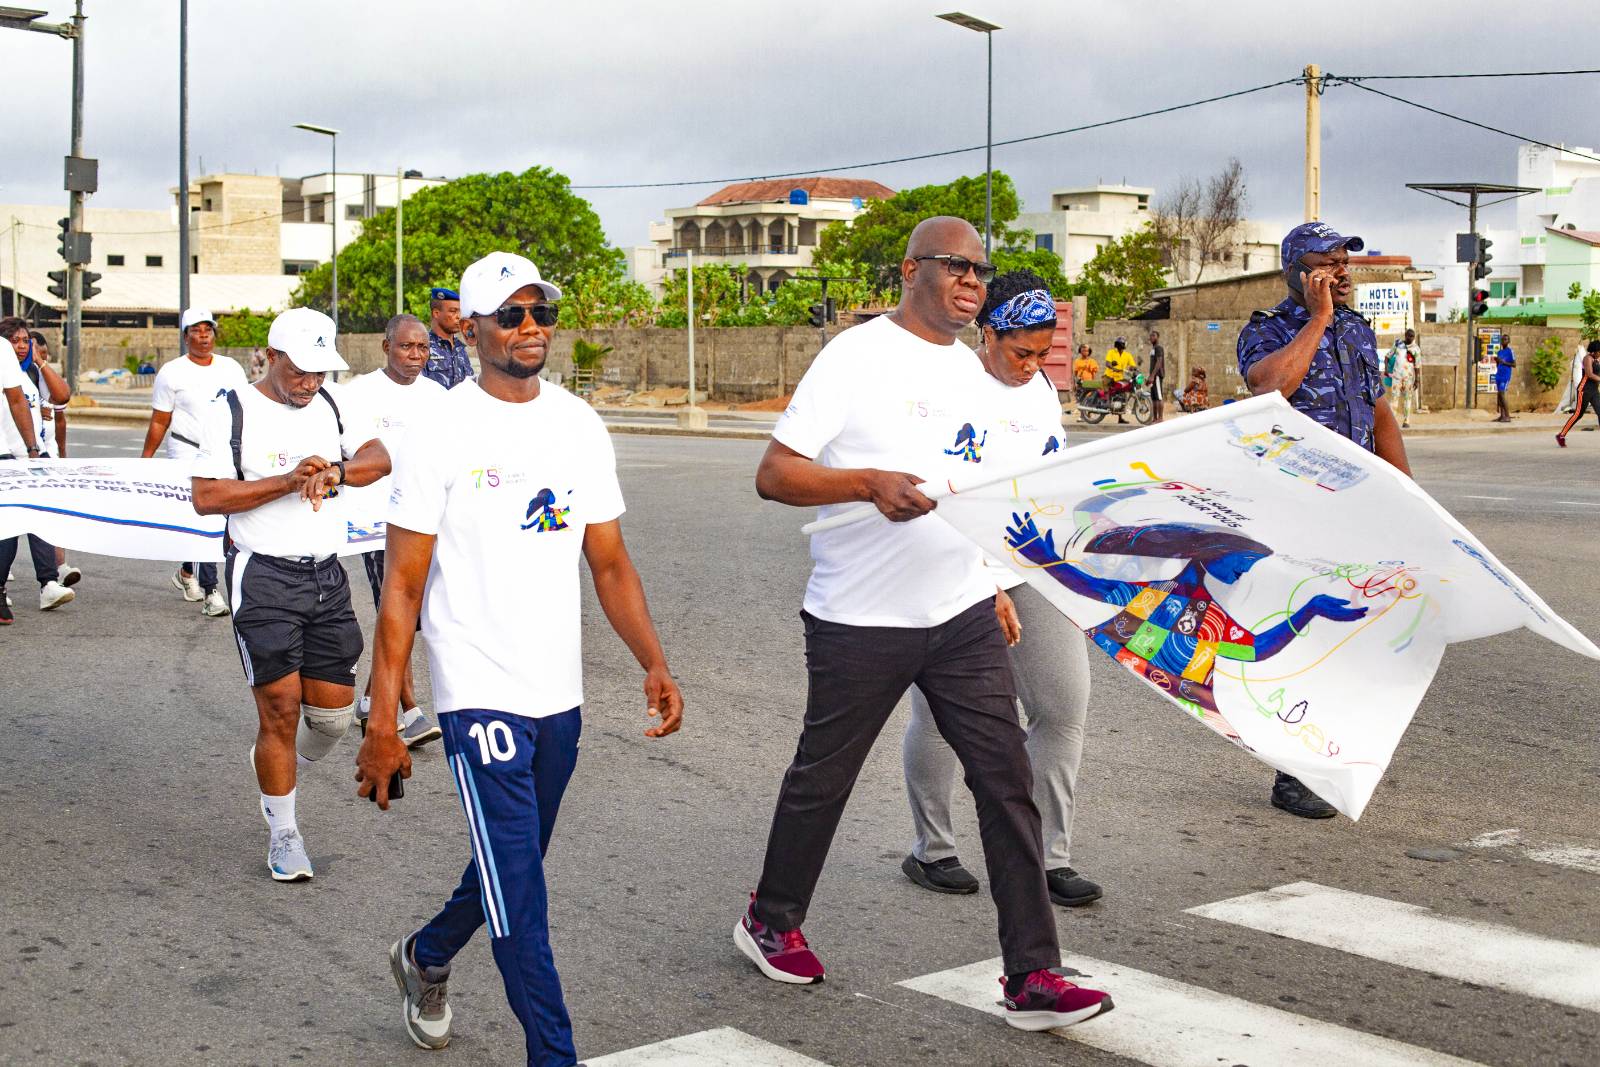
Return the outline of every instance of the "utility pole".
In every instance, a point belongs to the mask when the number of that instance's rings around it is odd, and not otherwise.
[[[71,155],[75,160],[83,158],[84,40],[84,19],[81,0],[76,0],[73,27],[71,138]],[[76,385],[80,368],[84,262],[68,263],[67,379],[70,384]],[[83,229],[85,191],[80,188],[69,191],[69,214],[71,231],[81,233]]]
[[[1319,66],[1311,63],[1303,69],[1306,91],[1305,171],[1304,179],[1305,183],[1304,221],[1314,221],[1320,219],[1320,101],[1323,85]]]
[[[403,165],[397,165],[397,177],[395,231],[396,248],[395,269],[395,315],[404,313],[403,278],[403,205],[404,195],[403,188],[404,172]]]
[[[694,282],[693,249],[688,247],[685,251],[687,274],[686,303],[687,317],[688,385],[687,407],[678,414],[677,422],[680,427],[695,429],[705,429],[708,425],[708,416],[696,403],[695,343],[696,317],[694,295],[695,291]]]
[[[179,315],[190,307],[190,205],[188,157],[187,0],[180,0],[179,67],[179,178],[178,211],[179,265]]]

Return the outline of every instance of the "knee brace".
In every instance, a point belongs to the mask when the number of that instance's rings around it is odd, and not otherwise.
[[[327,755],[335,746],[354,721],[354,703],[343,708],[327,709],[301,704],[301,718],[296,735],[296,749],[299,756],[307,762],[314,762]]]

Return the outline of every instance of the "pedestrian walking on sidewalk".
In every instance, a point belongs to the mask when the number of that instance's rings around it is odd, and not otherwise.
[[[1579,368],[1581,374],[1578,403],[1576,409],[1556,436],[1558,445],[1566,448],[1566,436],[1587,411],[1592,410],[1596,413],[1597,420],[1600,420],[1600,340],[1587,343],[1583,360]]]

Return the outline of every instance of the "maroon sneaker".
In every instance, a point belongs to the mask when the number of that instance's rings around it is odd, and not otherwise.
[[[750,905],[733,932],[737,948],[754,963],[765,976],[775,981],[793,984],[814,984],[824,981],[824,970],[820,961],[812,951],[800,930],[778,931],[760,922],[754,915],[754,896],[752,892]]]
[[[1107,993],[1078,986],[1051,970],[1041,969],[1027,975],[1020,990],[1014,994],[1006,989],[1006,978],[1000,979],[1004,995],[1002,1002],[1006,1012],[1006,1022],[1013,1027],[1028,1031],[1040,1031],[1077,1024],[1114,1009],[1113,1001]]]

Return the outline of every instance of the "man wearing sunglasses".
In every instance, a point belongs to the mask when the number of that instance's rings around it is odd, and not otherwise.
[[[1038,1030],[1081,1022],[1112,1007],[1106,994],[1074,985],[1052,971],[1062,963],[1042,856],[1041,827],[1005,639],[995,619],[996,587],[976,546],[948,525],[924,517],[936,506],[917,486],[947,469],[946,447],[985,387],[986,370],[958,335],[978,314],[996,269],[982,260],[983,240],[965,219],[941,217],[924,220],[913,230],[901,267],[904,291],[896,311],[838,335],[818,354],[777,426],[755,477],[758,495],[799,507],[823,506],[823,516],[856,501],[871,501],[880,516],[815,535],[810,548],[815,562],[802,610],[809,684],[801,738],[780,790],[760,881],[734,931],[735,946],[769,979],[797,985],[821,982],[825,971],[800,931],[845,805],[871,748],[899,700],[913,683],[922,691],[937,727],[959,757],[976,800],[985,860],[999,919],[1006,1021],[1021,1029]]]
[[[1306,222],[1289,231],[1281,244],[1281,265],[1288,296],[1272,308],[1254,312],[1237,339],[1238,367],[1255,395],[1279,391],[1291,405],[1325,427],[1349,439],[1410,475],[1399,424],[1387,402],[1374,331],[1362,316],[1347,305],[1354,290],[1349,273],[1350,253],[1365,248],[1361,237],[1344,237],[1322,222]],[[1271,796],[1272,805],[1299,817],[1317,819],[1334,817],[1336,810],[1293,777],[1278,771]]]
[[[623,505],[609,433],[592,408],[568,392],[543,386],[537,376],[547,358],[561,292],[522,256],[497,251],[469,266],[461,281],[462,326],[479,352],[481,376],[446,393],[397,447],[386,539],[386,568],[375,639],[371,715],[358,760],[359,791],[387,809],[392,777],[410,775],[410,758],[396,731],[396,710],[419,616],[427,643],[445,750],[469,825],[472,857],[455,893],[431,922],[392,945],[389,964],[403,997],[407,1033],[420,1048],[442,1049],[450,1040],[452,1013],[445,994],[452,960],[485,922],[510,1005],[524,1027],[528,1064],[559,1067],[576,1063],[571,1027],[551,949],[543,861],[561,800],[577,760],[583,698],[579,556],[585,558],[604,613],[642,666],[648,714],[660,721],[644,733],[654,739],[677,731],[683,708],[619,527]]]

